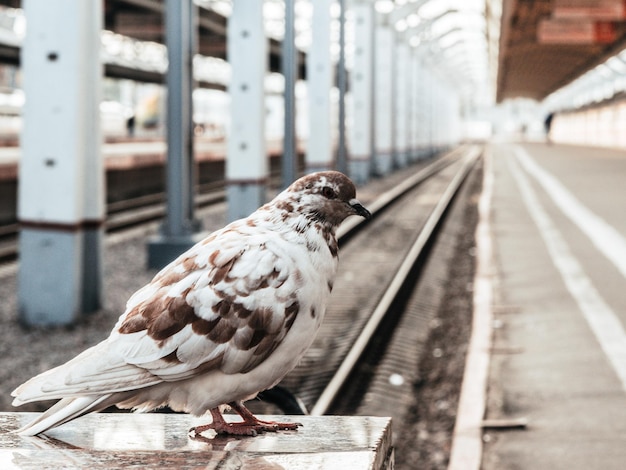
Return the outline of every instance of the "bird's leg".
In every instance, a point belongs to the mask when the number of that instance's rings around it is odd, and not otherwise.
[[[218,407],[210,409],[210,412],[212,416],[212,422],[209,424],[197,426],[190,429],[189,432],[195,435],[198,435],[205,431],[212,429],[218,434],[225,433],[234,434],[227,431],[230,426],[224,419]]]
[[[278,430],[297,430],[298,427],[303,425],[300,423],[291,423],[266,421],[260,420],[255,416],[240,402],[232,402],[228,404],[232,409],[242,417],[243,421],[241,424],[247,424],[248,426],[252,426],[259,431],[267,431],[274,432]],[[236,425],[240,423],[232,423]]]
[[[211,409],[212,423],[191,428],[189,432],[195,435],[198,435],[205,431],[212,429],[218,434],[222,434],[246,436],[255,436],[260,433],[265,432],[275,432],[279,430],[295,430],[302,424],[298,423],[280,423],[264,421],[258,419],[244,406],[242,402],[232,402],[228,405],[242,417],[243,421],[230,423],[226,422],[218,407]]]

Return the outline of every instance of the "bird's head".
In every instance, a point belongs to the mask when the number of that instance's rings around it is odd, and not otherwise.
[[[347,217],[353,215],[358,215],[367,219],[371,218],[371,214],[356,198],[356,188],[352,181],[342,173],[335,171],[325,171],[307,175],[297,180],[292,184],[272,202],[277,207],[291,212],[295,212],[303,215],[309,219],[336,227]]]

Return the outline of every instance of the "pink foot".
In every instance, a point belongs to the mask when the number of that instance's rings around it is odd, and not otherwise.
[[[234,435],[241,436],[255,436],[264,432],[275,432],[279,430],[295,430],[303,424],[297,423],[292,423],[265,421],[257,419],[241,402],[235,402],[228,404],[243,418],[243,422],[226,423],[218,407],[210,410],[213,419],[212,423],[191,428],[189,432],[196,436],[205,431],[212,429],[218,434]]]

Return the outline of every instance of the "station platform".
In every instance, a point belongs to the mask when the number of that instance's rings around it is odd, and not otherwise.
[[[155,195],[164,192],[165,168],[167,149],[166,142],[161,138],[147,139],[143,138],[129,139],[104,142],[101,148],[105,173],[107,203],[115,203],[137,197]],[[0,146],[0,224],[14,224],[17,219],[17,190],[20,170],[21,148],[17,146]],[[226,144],[224,139],[220,140],[199,136],[194,141],[194,157],[196,164],[197,183],[201,186],[225,179],[225,166]],[[275,171],[279,168],[282,151],[281,142],[277,139],[267,139],[266,149],[269,160],[270,170]],[[305,141],[300,141],[297,147],[301,155],[304,150]]]
[[[118,170],[158,165],[165,165],[167,146],[163,139],[154,139],[150,140],[140,139],[124,141],[103,143],[101,151],[104,157],[104,163],[107,171]],[[223,161],[226,150],[225,140],[214,140],[198,138],[194,140],[195,157],[198,162],[213,161]],[[21,150],[19,146],[0,146],[0,180],[16,179],[18,171],[18,167],[21,156]],[[268,141],[268,155],[280,155],[280,141]]]
[[[101,150],[105,160],[106,170],[120,170],[142,166],[146,166],[165,163],[166,159],[167,145],[164,139],[129,139],[124,141],[110,142],[103,143]],[[194,143],[195,157],[197,161],[223,160],[226,153],[226,140],[219,140],[203,138],[195,138]],[[0,168],[4,168],[8,174],[9,169],[17,166],[21,157],[21,148],[17,146],[0,146]],[[282,151],[280,139],[268,139],[266,144],[268,155],[280,155]],[[299,150],[303,149],[303,143],[299,142]]]
[[[493,339],[485,423],[496,423],[484,428],[482,469],[487,470],[520,469],[622,469],[626,460],[626,374],[626,297],[624,293],[626,266],[626,152],[614,150],[556,145],[521,143],[491,145],[488,150],[491,154],[494,176],[491,224],[494,247],[494,274]]]

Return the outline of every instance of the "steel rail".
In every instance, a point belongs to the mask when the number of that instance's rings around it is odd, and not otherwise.
[[[104,223],[105,232],[110,233],[134,227],[163,219],[166,213],[165,201],[165,193],[154,193],[114,202],[107,204],[107,216]],[[199,186],[195,199],[195,208],[205,207],[222,202],[226,200],[226,192],[224,188],[225,181],[221,180]],[[18,254],[18,244],[16,240],[20,227],[19,222],[0,226],[0,237],[10,239],[0,243],[0,262],[14,260]],[[278,188],[279,178],[279,172],[271,172],[270,177],[270,185]]]
[[[481,152],[478,147],[472,147],[465,156],[461,167],[434,208],[398,270],[371,315],[367,323],[334,375],[327,385],[311,410],[310,414],[314,416],[320,416],[326,413],[331,406],[369,344],[378,328],[386,316],[417,261],[422,255],[429,241],[435,232],[447,209]],[[378,204],[373,205],[379,210],[388,205],[392,202],[391,195],[395,193],[403,194],[410,189],[408,179],[406,184],[401,185],[380,197]],[[437,171],[431,171],[429,167],[424,170],[429,177]],[[411,180],[423,182],[425,178],[418,178],[416,174]]]
[[[380,195],[372,203],[368,204],[368,209],[374,218],[399,198],[443,169],[456,161],[457,154],[466,151],[466,148],[461,147],[452,151],[448,154],[436,160],[396,186]],[[346,242],[353,235],[365,225],[368,221],[360,217],[358,218],[350,218],[339,227],[336,233],[339,244]]]

